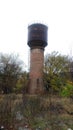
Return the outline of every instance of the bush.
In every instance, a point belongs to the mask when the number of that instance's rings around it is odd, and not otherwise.
[[[61,96],[66,97],[72,97],[73,95],[73,85],[70,83],[69,83],[65,86],[64,87],[61,92],[61,94],[60,92]]]

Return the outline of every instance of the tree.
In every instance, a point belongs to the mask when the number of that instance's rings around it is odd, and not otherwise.
[[[69,72],[70,72],[70,79],[73,84],[73,58],[72,56],[71,60]]]
[[[6,93],[10,93],[14,91],[14,89],[16,86],[17,81],[19,77],[22,72],[22,63],[19,59],[18,56],[5,54],[1,54],[0,57],[0,89],[2,92],[8,94]]]
[[[26,93],[27,91],[28,79],[29,76],[28,71],[27,73],[26,71],[22,73],[17,82],[16,87],[15,89],[16,93],[23,93],[21,92]]]
[[[55,91],[59,91],[60,90],[62,86],[64,86],[68,78],[69,74],[68,71],[69,73],[69,68],[70,60],[68,56],[66,56],[62,55],[57,52],[52,52],[51,54],[47,54],[45,57],[44,73],[44,81],[46,89],[49,90],[50,88]]]

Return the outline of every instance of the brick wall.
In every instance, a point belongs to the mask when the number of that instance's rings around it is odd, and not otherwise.
[[[42,92],[43,90],[43,71],[44,57],[44,49],[42,48],[34,48],[30,50],[30,75],[29,73],[30,80],[29,87],[30,85],[29,89],[29,93],[33,94]]]

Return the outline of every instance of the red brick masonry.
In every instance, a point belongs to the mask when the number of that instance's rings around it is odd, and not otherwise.
[[[30,85],[29,89],[29,93],[33,94],[38,93],[43,90],[43,71],[44,57],[44,49],[39,47],[38,49],[37,47],[30,50],[30,72],[29,76],[30,78],[30,82],[29,87]]]

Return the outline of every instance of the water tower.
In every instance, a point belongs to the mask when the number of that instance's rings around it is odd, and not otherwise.
[[[28,26],[28,43],[27,43],[30,48],[30,65],[29,80],[29,93],[31,94],[42,93],[44,90],[43,78],[43,74],[44,58],[44,49],[47,45],[47,37],[48,27],[46,25],[38,23],[34,23],[36,24],[32,24]]]

